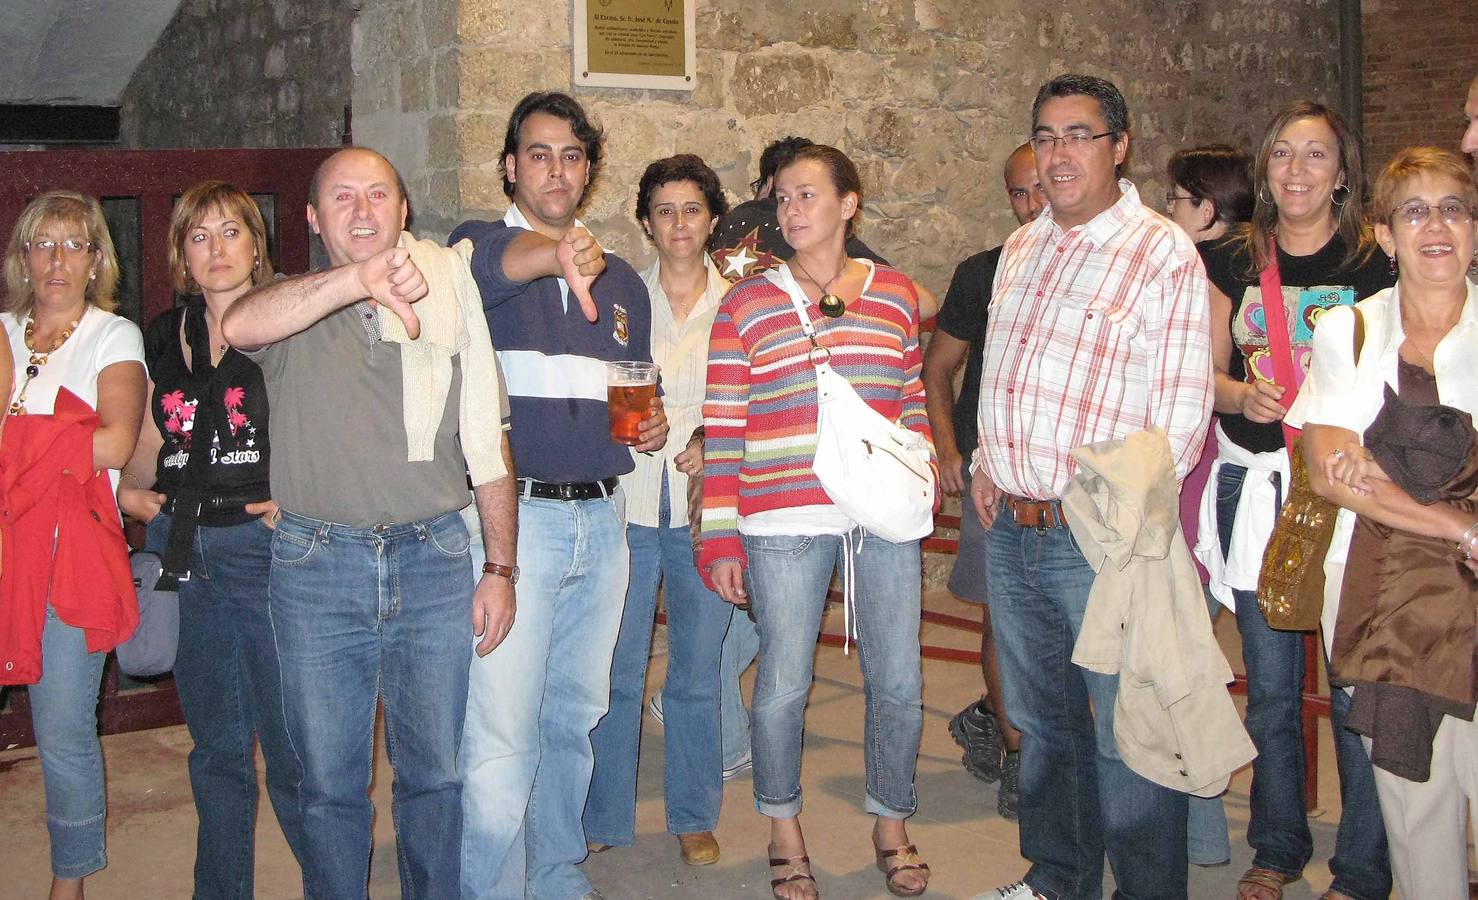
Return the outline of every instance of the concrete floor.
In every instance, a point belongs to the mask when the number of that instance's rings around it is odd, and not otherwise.
[[[925,723],[918,773],[919,812],[910,821],[910,833],[934,871],[928,896],[960,899],[1018,879],[1026,870],[1018,852],[1016,827],[995,814],[995,789],[966,774],[945,725],[951,715],[981,692],[977,669],[958,663],[925,661]],[[108,867],[87,881],[91,900],[190,897],[195,822],[185,765],[191,741],[182,726],[104,739],[109,784]],[[803,777],[809,850],[823,895],[832,898],[887,897],[868,844],[869,820],[862,812],[861,682],[854,656],[824,646],[818,650],[817,678],[808,713]],[[681,864],[675,842],[663,828],[660,725],[645,719],[636,846],[595,856],[584,864],[593,883],[611,900],[678,897],[749,898],[769,896],[765,820],[754,811],[748,773],[728,782],[718,834],[724,853],[718,865],[695,869]],[[43,897],[50,876],[39,765],[33,748],[0,754],[0,899]],[[1316,851],[1303,880],[1285,890],[1290,900],[1318,897],[1330,880],[1327,864],[1338,820],[1338,788],[1326,722],[1320,738],[1320,796],[1323,806],[1310,818]],[[1251,860],[1245,841],[1249,773],[1236,777],[1226,798],[1234,857],[1226,867],[1190,870],[1192,898],[1233,898],[1237,877]],[[257,833],[257,896],[271,900],[302,896],[296,867],[263,797]],[[399,897],[389,809],[389,768],[381,754],[374,791],[377,816],[370,894],[377,898]],[[966,632],[925,624],[924,643],[968,649],[979,640]],[[1235,625],[1223,615],[1216,630],[1235,668],[1240,668]],[[978,614],[941,591],[928,594],[927,607],[960,615]],[[652,670],[654,685],[665,659],[660,628]],[[841,632],[840,612],[827,621],[828,631]],[[1106,874],[1105,897],[1112,889]]]

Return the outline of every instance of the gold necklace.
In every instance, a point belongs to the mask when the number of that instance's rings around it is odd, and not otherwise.
[[[78,326],[80,319],[72,321],[56,338],[49,349],[43,352],[35,349],[34,344],[35,323],[33,317],[28,316],[24,329],[24,344],[29,353],[28,364],[25,370],[26,377],[16,397],[9,406],[9,415],[26,415],[25,403],[29,386],[33,379],[39,375],[41,368],[47,364],[51,355],[61,348]]]
[[[818,304],[821,313],[830,318],[839,318],[845,311],[845,302],[835,294],[829,293],[827,289],[845,270],[849,261],[845,256],[841,267],[824,285],[811,275],[797,257],[792,258],[805,276],[823,292]]]

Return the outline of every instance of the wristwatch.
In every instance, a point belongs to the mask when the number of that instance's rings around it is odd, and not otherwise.
[[[508,578],[511,584],[516,584],[519,577],[519,567],[516,565],[508,565],[490,562],[485,562],[482,568],[483,573]]]

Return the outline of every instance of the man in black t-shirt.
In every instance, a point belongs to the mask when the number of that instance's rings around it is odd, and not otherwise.
[[[964,751],[964,768],[986,782],[1002,781],[997,804],[1000,815],[1015,820],[1017,813],[1016,775],[1019,759],[1020,733],[1007,721],[986,593],[984,532],[969,498],[970,456],[977,444],[977,415],[987,313],[1001,246],[968,257],[956,270],[925,353],[923,373],[930,422],[939,459],[941,486],[948,492],[966,498],[962,504],[959,549],[948,587],[959,599],[982,604],[983,619],[981,657],[987,694],[954,716],[949,724],[951,734]],[[1023,225],[1035,219],[1045,203],[1030,144],[1022,144],[1009,156],[1004,169],[1005,186],[1015,218]],[[958,400],[953,393],[953,374],[963,360],[966,366]]]

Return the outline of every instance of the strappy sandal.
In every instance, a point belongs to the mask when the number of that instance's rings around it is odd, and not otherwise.
[[[888,850],[875,849],[877,866],[885,876],[887,889],[891,894],[901,897],[914,897],[923,894],[927,888],[929,867],[920,857],[914,844],[908,844]],[[895,880],[898,874],[909,871],[917,871],[924,874],[924,882],[915,888],[909,888],[902,885]]]
[[[778,900],[787,900],[778,890],[784,885],[804,881],[810,882],[810,897],[819,900],[819,891],[810,869],[809,855],[803,855],[783,858],[770,857],[772,895]]]
[[[1237,883],[1237,900],[1282,900],[1284,885],[1298,880],[1298,876],[1289,876],[1279,872],[1254,866],[1245,871]]]

